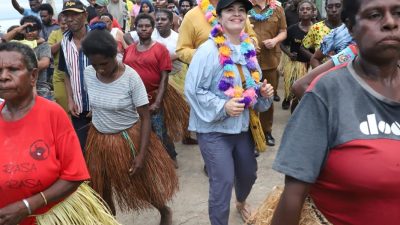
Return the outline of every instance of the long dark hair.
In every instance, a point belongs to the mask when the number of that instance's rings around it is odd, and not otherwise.
[[[154,8],[153,4],[148,0],[142,0],[140,6],[140,8],[139,13],[143,13],[142,8],[145,3],[149,8],[149,12],[147,13],[151,13],[155,11]]]

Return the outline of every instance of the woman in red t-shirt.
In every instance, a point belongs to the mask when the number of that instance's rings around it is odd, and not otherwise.
[[[3,61],[0,65],[0,97],[5,100],[0,106],[0,170],[0,224],[15,224],[26,225],[41,224],[45,221],[53,221],[57,224],[118,224],[86,185],[81,183],[90,178],[82,153],[77,136],[67,115],[60,106],[37,95],[34,89],[38,74],[38,62],[34,52],[26,45],[14,42],[0,44],[0,57]],[[79,207],[72,207],[76,205],[79,200]],[[95,201],[98,205],[92,205]]]
[[[168,74],[172,68],[171,60],[167,48],[163,45],[151,39],[155,24],[153,17],[147,14],[140,14],[136,19],[135,24],[139,39],[139,43],[130,45],[126,50],[123,60],[123,62],[137,71],[143,82],[148,93],[150,105],[149,109],[152,116],[152,127],[154,131],[161,140],[166,148],[170,156],[174,161],[177,168],[176,153],[174,144],[171,140],[171,135],[175,141],[180,141],[176,138],[182,138],[187,126],[186,124],[189,113],[188,107],[178,103],[184,101],[181,95],[179,95],[174,88],[168,85]]]

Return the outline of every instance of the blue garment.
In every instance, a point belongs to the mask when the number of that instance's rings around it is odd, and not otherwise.
[[[29,9],[24,8],[23,10],[24,10],[22,14],[24,16],[34,16],[38,18],[39,18],[40,21],[41,19],[39,12],[38,10],[38,12],[34,12],[33,10],[29,8]]]
[[[342,25],[334,29],[327,35],[323,38],[323,41],[320,48],[323,54],[327,56],[329,55],[329,53],[333,51],[336,54],[343,50],[344,49],[350,44],[353,42],[353,39],[344,23]]]
[[[247,108],[239,117],[229,117],[225,111],[224,106],[229,99],[223,92],[218,89],[218,85],[223,76],[223,69],[219,62],[219,52],[213,40],[209,39],[199,47],[194,55],[188,70],[185,82],[185,94],[191,108],[190,113],[189,126],[188,130],[202,133],[217,132],[231,134],[238,134],[247,131],[249,127],[249,111]],[[251,76],[247,68],[245,58],[240,52],[239,46],[230,46],[232,53],[231,58],[234,63],[242,65],[245,76]],[[272,98],[266,99],[260,96],[254,108],[257,112],[265,111],[272,105]],[[235,66],[235,74],[234,85],[242,85],[240,74]]]
[[[239,134],[207,133],[208,134],[197,133],[197,137],[202,156],[206,165],[210,183],[209,192],[209,217],[211,225],[228,225],[232,188],[235,187],[236,200],[243,203],[247,198],[257,178],[257,162],[254,153],[254,143],[250,132],[244,132]]]

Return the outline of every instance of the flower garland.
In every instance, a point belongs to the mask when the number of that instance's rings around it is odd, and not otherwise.
[[[252,43],[251,40],[246,33],[242,32],[240,36],[240,42],[241,40],[240,49],[241,52],[244,56],[246,61],[246,66],[250,72],[251,76],[245,74],[245,82],[246,90],[243,89],[241,85],[234,85],[234,79],[235,75],[234,70],[234,63],[231,58],[231,54],[230,43],[223,34],[223,30],[220,25],[216,25],[211,32],[211,37],[217,46],[219,51],[219,60],[221,65],[223,66],[224,74],[223,78],[220,81],[218,86],[219,90],[224,92],[224,94],[232,98],[234,97],[238,98],[242,97],[244,98],[240,103],[244,103],[246,108],[253,105],[256,101],[258,96],[257,95],[259,87],[257,84],[260,79],[260,74],[257,68],[258,62],[256,56],[256,52]]]
[[[216,15],[216,11],[215,7],[211,4],[209,0],[200,0],[199,3],[199,5],[201,9],[205,14],[205,18],[208,23],[210,23],[211,27],[213,27],[217,25],[218,23],[218,21],[215,15]]]
[[[260,14],[255,12],[254,8],[249,11],[249,16],[255,20],[258,21],[265,21],[269,19],[273,14],[275,9],[276,9],[277,5],[276,6],[276,1],[270,1],[269,6],[269,7],[265,12]]]

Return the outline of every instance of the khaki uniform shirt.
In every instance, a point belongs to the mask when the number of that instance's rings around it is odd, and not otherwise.
[[[268,49],[264,46],[263,41],[269,39],[275,38],[279,34],[280,30],[284,30],[287,28],[285,15],[282,7],[277,6],[273,13],[273,15],[268,19],[264,21],[257,21],[250,17],[250,21],[257,36],[260,51],[257,55],[258,61],[260,66],[262,70],[268,70],[277,68],[280,61],[281,52],[279,43],[272,49]],[[254,8],[257,13],[264,13],[269,8],[267,7],[262,11],[259,6],[255,6]]]

